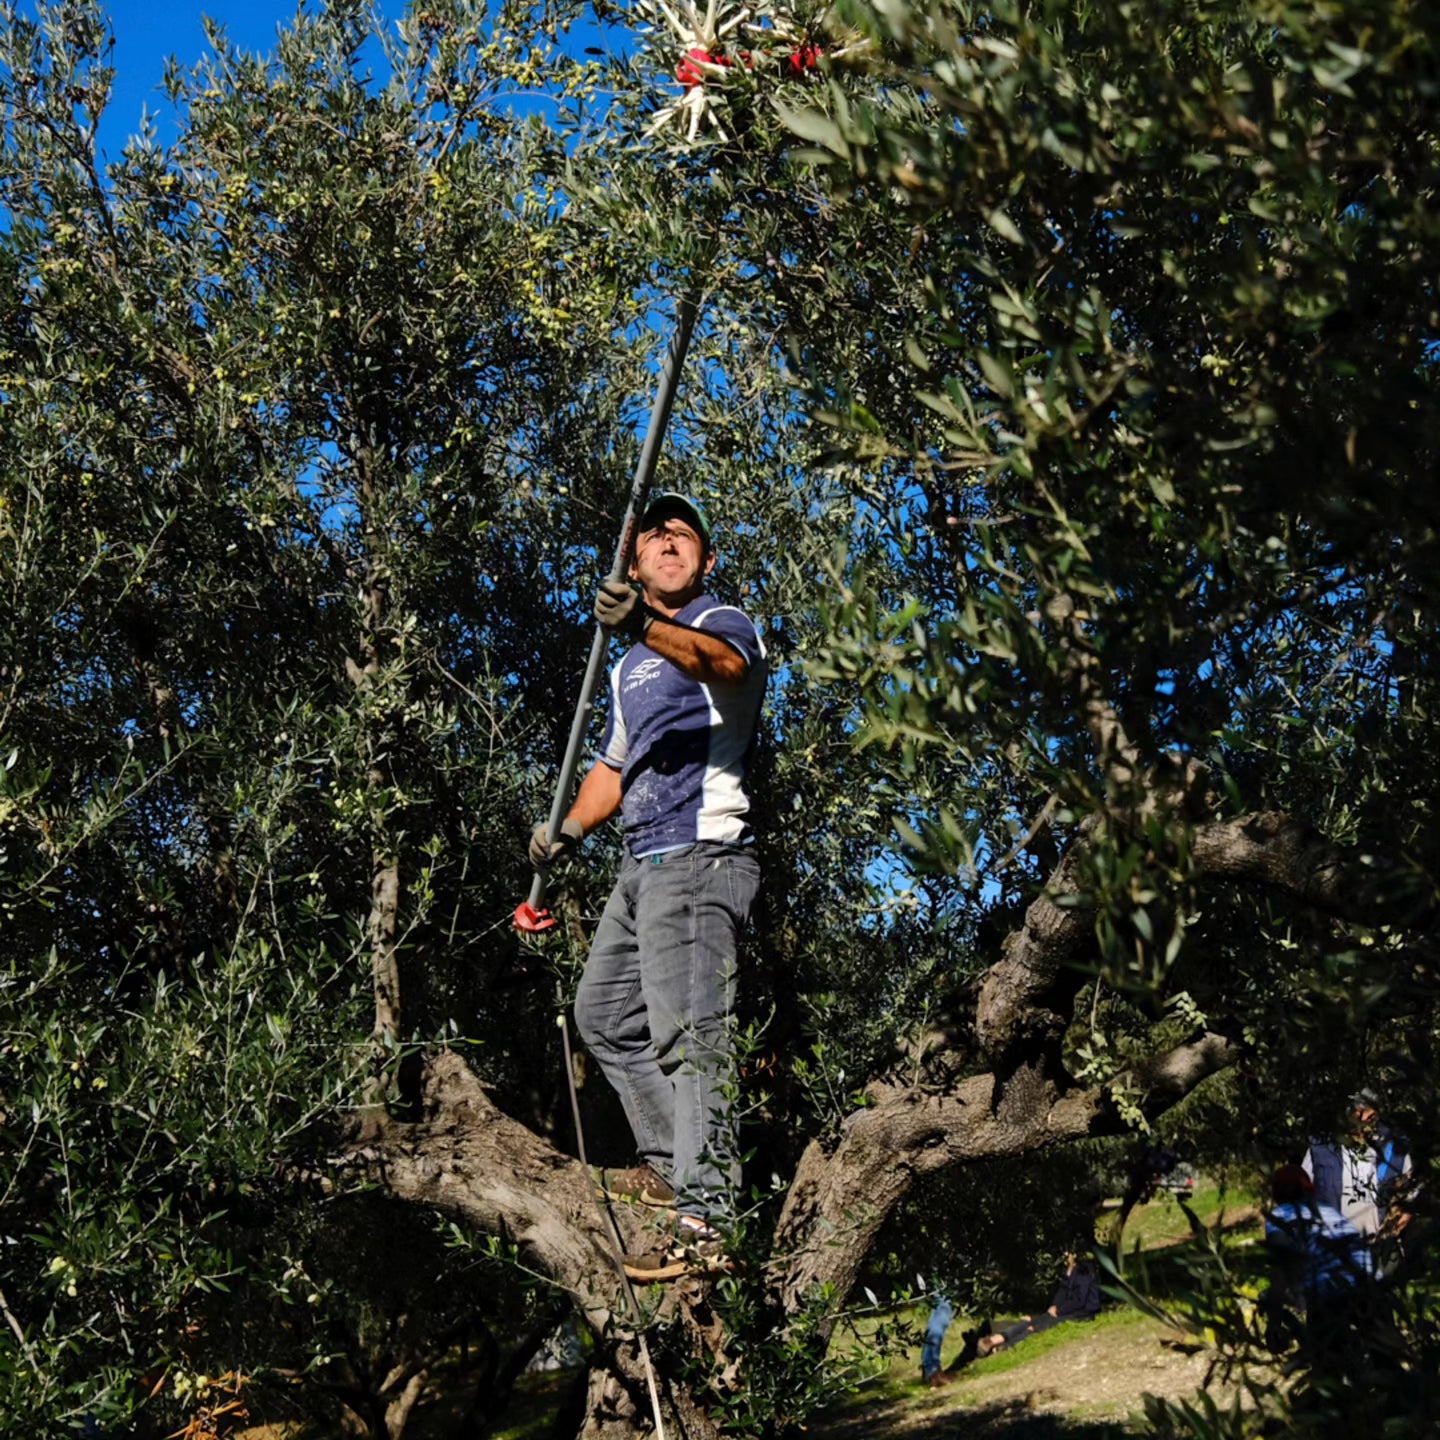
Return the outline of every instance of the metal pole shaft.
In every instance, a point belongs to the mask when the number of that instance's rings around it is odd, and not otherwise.
[[[675,329],[662,362],[661,374],[608,579],[626,579],[635,526],[643,510],[674,403],[679,377],[699,310],[700,286],[698,280],[678,300]],[[597,623],[587,666],[559,774],[547,826],[547,836],[551,843],[557,838],[569,804],[607,650],[608,633]],[[544,902],[545,874],[536,870],[529,899],[530,906],[538,912]]]
[[[624,1268],[623,1241],[608,1199],[601,1207],[608,1225],[613,1245],[612,1257],[629,1311],[636,1328],[636,1337],[645,1369],[658,1440],[665,1440],[665,1435],[657,1379],[645,1335],[643,1318],[629,1278]],[[567,1084],[576,1136],[578,1155],[587,1183],[590,1179],[588,1162],[574,1076],[574,1062],[566,1016],[563,1010],[557,1018],[562,1037]]]

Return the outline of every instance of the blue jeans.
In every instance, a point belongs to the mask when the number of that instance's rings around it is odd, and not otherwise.
[[[642,1159],[673,1183],[679,1212],[699,1217],[728,1218],[739,1181],[739,1157],[729,1095],[734,1087],[733,1030],[737,944],[759,887],[759,865],[750,850],[718,842],[705,841],[641,860],[627,855],[596,931],[574,1004],[577,1028],[623,1105]]]
[[[921,1353],[921,1373],[927,1378],[941,1369],[941,1350],[946,1333],[953,1317],[953,1306],[947,1298],[939,1297],[935,1301],[927,1322]]]

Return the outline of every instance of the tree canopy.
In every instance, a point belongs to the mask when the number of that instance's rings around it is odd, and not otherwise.
[[[0,888],[0,1321],[0,1409],[48,1436],[94,1422],[151,1435],[285,1405],[394,1440],[427,1395],[465,1388],[457,1434],[486,1434],[518,1370],[567,1313],[588,1337],[572,1432],[627,1437],[651,1424],[637,1330],[648,1333],[666,1416],[695,1436],[787,1434],[847,1378],[829,1343],[851,1302],[907,1245],[978,1272],[994,1232],[940,1200],[940,1186],[1060,1175],[1075,1198],[1031,1244],[1079,1240],[1091,1193],[1154,1128],[1260,1170],[1334,1125],[1357,1084],[1378,1088],[1424,1168],[1435,1150],[1436,670],[1437,22],[1422,5],[916,1],[747,11],[697,89],[676,84],[677,45],[655,10],[430,0],[379,28],[350,0],[303,8],[267,57],[228,44],[168,74],[177,138],[141,135],[107,164],[94,143],[110,84],[105,15],[88,0],[23,7],[0,6]],[[720,532],[718,587],[760,620],[774,669],[754,781],[766,891],[744,961],[745,1273],[627,1311],[605,1222],[573,1150],[558,1029],[619,851],[609,837],[557,879],[558,931],[540,944],[511,932],[589,641],[588,594],[608,561],[675,296],[698,283],[706,299],[659,482],[701,497]],[[1423,1434],[1436,1418],[1403,1379],[1434,1363],[1433,1293],[1423,1269],[1401,1284],[1384,1359],[1265,1400],[1254,1423],[1352,1435],[1376,1406]],[[591,1158],[625,1164],[623,1125],[578,1061]],[[607,59],[564,39],[579,20],[629,38]],[[697,131],[657,113],[689,95],[709,106]],[[515,113],[516,87],[548,95],[547,119]]]

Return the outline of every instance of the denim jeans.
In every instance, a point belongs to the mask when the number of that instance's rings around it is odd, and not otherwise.
[[[737,945],[759,885],[758,862],[747,848],[704,840],[678,850],[639,859],[628,856],[598,925],[574,1004],[577,1028],[623,1105],[642,1159],[672,1182],[681,1214],[727,1219],[739,1180],[739,1159],[729,1096],[734,1087],[733,1030]]]
[[[941,1369],[941,1351],[945,1336],[953,1317],[953,1306],[948,1299],[941,1297],[936,1299],[927,1321],[921,1352],[921,1373],[927,1378]]]

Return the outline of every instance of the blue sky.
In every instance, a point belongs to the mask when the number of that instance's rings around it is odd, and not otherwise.
[[[208,49],[201,20],[206,16],[222,25],[233,42],[248,51],[269,52],[275,48],[277,29],[290,26],[302,0],[148,0],[108,0],[106,7],[115,37],[113,60],[115,75],[112,97],[99,131],[99,145],[109,161],[117,160],[127,139],[139,131],[142,111],[147,108],[156,120],[161,144],[174,138],[173,126],[167,123],[169,107],[161,85],[166,61],[172,54],[186,67],[200,60]],[[575,25],[561,45],[575,54],[589,44],[608,48],[625,43],[626,31],[602,31],[592,23],[582,22]],[[404,14],[407,0],[379,0],[378,9],[388,26]],[[515,104],[521,112],[544,107],[541,97],[516,95]],[[376,48],[377,70],[385,63]]]
[[[247,49],[266,51],[273,49],[277,29],[294,18],[299,0],[172,0],[111,0],[107,7],[115,35],[114,64],[116,75],[111,101],[101,128],[101,145],[111,159],[117,159],[127,137],[139,130],[142,107],[161,115],[167,108],[161,85],[166,59],[173,54],[185,65],[197,61],[207,49],[202,23],[205,14],[223,25],[233,40]],[[382,13],[402,13],[398,4]]]

